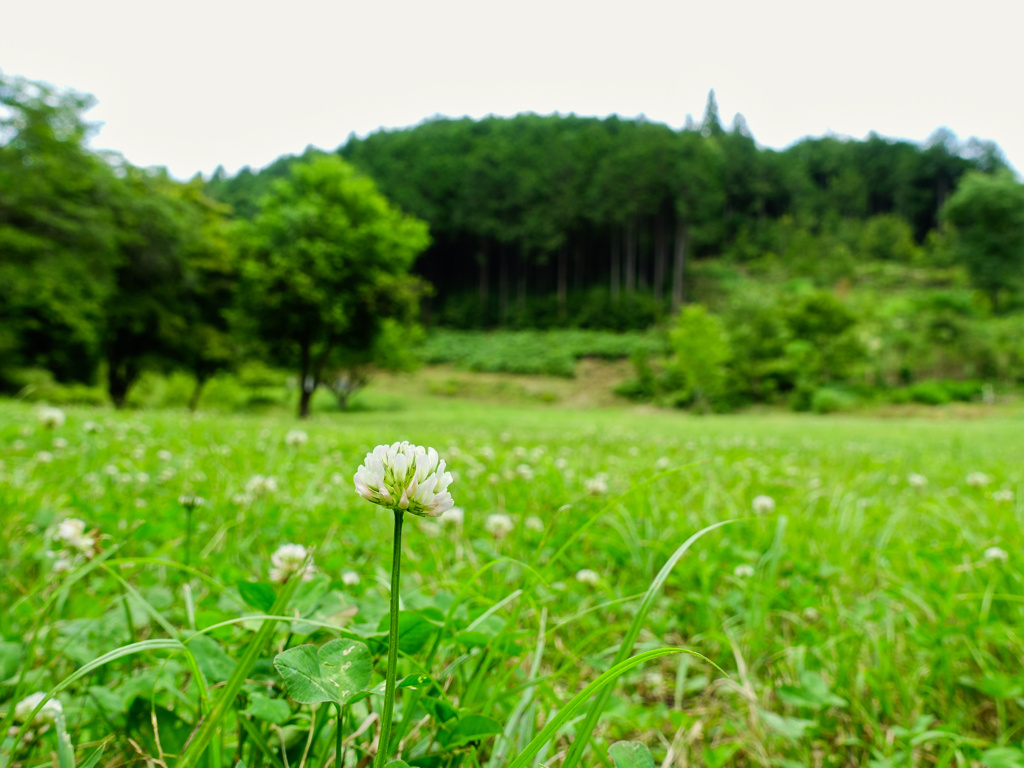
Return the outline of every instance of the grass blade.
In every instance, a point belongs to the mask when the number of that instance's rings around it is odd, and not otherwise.
[[[617,666],[630,654],[648,613],[658,593],[673,568],[693,544],[706,534],[736,521],[726,520],[708,526],[694,534],[677,548],[653,580],[645,594],[642,602],[628,629],[613,663]],[[611,687],[602,690],[592,703],[585,719],[566,757],[563,768],[574,768],[578,763],[611,694]]]
[[[593,695],[611,686],[619,676],[644,662],[667,655],[686,653],[703,658],[700,654],[684,649],[672,648],[663,648],[645,652],[617,664],[598,677],[572,698],[546,725],[542,730],[509,765],[508,768],[524,768],[530,760],[585,703]]]

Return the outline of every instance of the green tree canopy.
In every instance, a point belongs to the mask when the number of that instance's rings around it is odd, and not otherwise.
[[[322,380],[332,354],[341,349],[371,349],[385,317],[409,317],[416,304],[416,283],[408,274],[415,259],[430,243],[426,225],[395,208],[378,192],[373,182],[336,156],[323,156],[292,166],[289,177],[276,181],[259,205],[259,211],[243,232],[243,300],[254,331],[278,360],[295,367],[301,381],[300,416],[308,415],[310,397]]]
[[[966,267],[974,285],[989,295],[994,310],[999,310],[1003,293],[1018,290],[1024,283],[1024,185],[1018,183],[1009,171],[1003,171],[991,176],[976,172],[967,175],[944,208],[945,218],[955,227],[954,254]]]

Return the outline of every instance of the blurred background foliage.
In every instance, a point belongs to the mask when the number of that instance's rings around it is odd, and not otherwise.
[[[263,169],[182,181],[89,149],[91,97],[0,74],[0,383],[6,392],[52,400],[134,402],[131,389],[162,375],[184,405],[197,406],[208,382],[229,380],[257,404],[263,398],[249,380],[252,370],[287,371],[303,414],[317,388],[329,388],[343,408],[377,369],[410,370],[420,363],[451,363],[471,370],[573,376],[580,357],[631,358],[636,376],[618,389],[627,397],[720,411],[762,402],[830,412],[873,399],[937,403],[982,397],[985,382],[1006,389],[1024,381],[1024,193],[995,144],[939,130],[922,145],[872,134],[860,141],[833,135],[805,139],[780,152],[759,147],[741,115],[724,127],[711,92],[703,120],[678,130],[639,119],[520,115],[513,118],[431,119],[411,128],[351,138],[336,150],[284,157]]]

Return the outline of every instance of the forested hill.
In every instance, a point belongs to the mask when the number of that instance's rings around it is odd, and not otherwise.
[[[689,267],[693,259],[744,262],[771,254],[783,261],[843,260],[843,254],[886,260],[908,260],[938,226],[942,206],[968,171],[994,172],[1006,166],[996,144],[975,139],[962,142],[943,128],[923,145],[871,135],[862,141],[830,136],[805,139],[782,151],[760,148],[738,114],[729,130],[722,126],[712,97],[702,124],[677,131],[659,123],[610,117],[605,119],[524,114],[511,118],[433,119],[409,129],[378,132],[364,139],[352,138],[336,151],[371,177],[392,201],[430,224],[433,243],[416,268],[435,288],[434,310],[442,321],[463,326],[503,324],[532,312],[534,325],[556,324],[628,300],[642,316],[678,306],[687,297]],[[248,218],[272,179],[286,175],[294,158],[286,157],[255,173],[246,168],[232,178],[219,170],[208,184],[208,192]],[[844,266],[811,265],[811,269],[840,278]],[[818,244],[798,254],[793,245],[811,239]],[[592,299],[597,290],[604,294],[604,303]]]

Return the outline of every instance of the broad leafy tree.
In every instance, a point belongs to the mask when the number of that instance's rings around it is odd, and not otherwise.
[[[373,182],[336,156],[325,156],[292,166],[289,177],[276,181],[261,202],[257,213],[242,235],[242,295],[247,314],[255,332],[279,362],[293,366],[301,385],[299,416],[308,416],[310,399],[328,371],[333,356],[344,350],[370,350],[386,317],[407,317],[417,295],[409,271],[416,257],[429,245],[427,225],[395,208],[377,190]]]
[[[946,205],[944,211],[946,218],[956,229],[954,237],[954,255],[966,268],[974,285],[989,296],[993,309],[997,311],[1001,308],[1003,295],[1019,289],[1024,283],[1024,185],[1018,183],[1008,170],[992,176],[974,173],[968,175]]]

